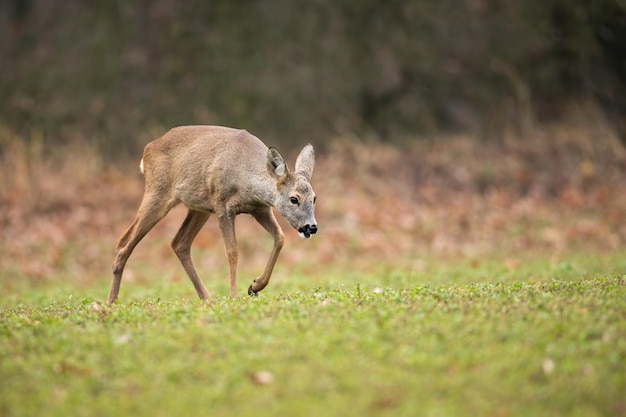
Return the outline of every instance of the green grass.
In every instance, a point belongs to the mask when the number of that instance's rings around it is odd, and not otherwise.
[[[296,276],[278,282],[257,298],[242,297],[234,300],[218,297],[209,305],[196,300],[188,282],[122,285],[122,301],[111,308],[100,303],[108,283],[67,293],[67,289],[28,290],[0,300],[0,416],[170,416],[174,415],[259,416],[361,416],[365,415],[418,416],[476,415],[481,416],[626,416],[626,278],[623,261],[609,268],[600,261],[569,261],[552,264],[528,262],[514,272],[499,269],[500,262],[414,273],[390,272],[355,273],[341,282],[341,276],[329,274],[325,279]]]

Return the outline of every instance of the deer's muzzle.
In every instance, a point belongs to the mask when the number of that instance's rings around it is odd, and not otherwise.
[[[311,225],[307,224],[299,229],[298,231],[301,237],[306,238],[310,238],[312,234],[316,234],[318,229],[316,224]]]

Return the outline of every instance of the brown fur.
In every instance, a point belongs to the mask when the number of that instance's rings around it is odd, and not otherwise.
[[[267,147],[257,138],[246,131],[216,126],[186,126],[174,128],[145,147],[141,167],[145,177],[145,192],[134,221],[118,241],[113,268],[113,276],[108,302],[112,303],[117,299],[123,270],[127,260],[137,243],[176,205],[182,203],[189,209],[187,216],[172,242],[172,246],[202,300],[210,299],[210,294],[198,276],[190,256],[190,247],[196,235],[212,214],[216,214],[225,244],[230,270],[230,296],[236,296],[236,273],[238,254],[234,225],[236,214],[250,213],[274,237],[274,246],[264,271],[249,288],[249,294],[255,294],[263,289],[268,283],[284,240],[284,235],[271,209],[275,207],[302,236],[308,237],[318,231],[314,215],[315,195],[310,183],[314,165],[314,149],[307,144],[298,157],[294,173],[290,172],[283,158],[276,149]]]

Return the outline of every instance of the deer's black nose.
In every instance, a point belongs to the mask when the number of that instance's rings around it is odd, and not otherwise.
[[[298,231],[300,232],[303,237],[308,238],[313,234],[317,233],[318,227],[317,229],[317,225],[311,225],[307,224],[299,229]]]

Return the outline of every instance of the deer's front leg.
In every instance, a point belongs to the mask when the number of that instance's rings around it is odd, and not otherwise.
[[[255,213],[253,215],[258,222],[274,237],[274,245],[264,271],[261,276],[254,281],[248,290],[248,295],[255,295],[266,287],[269,281],[279,254],[284,242],[284,234],[273,213],[271,207]]]
[[[235,213],[231,211],[227,210],[225,212],[218,215],[219,226],[225,243],[226,253],[228,258],[230,275],[229,274],[230,286],[230,297],[235,297],[237,292],[236,283],[238,256],[238,251],[235,232]]]

